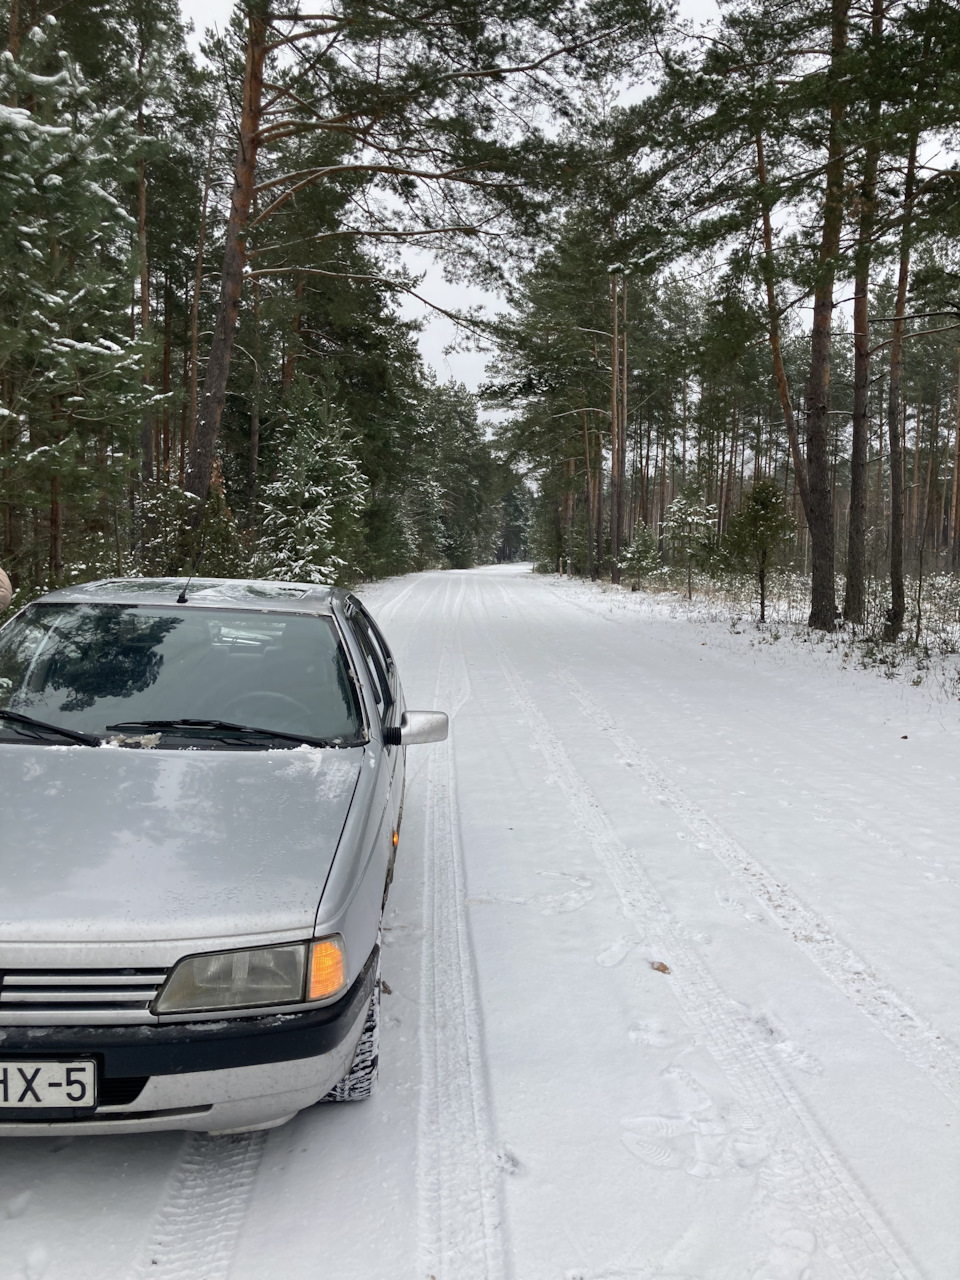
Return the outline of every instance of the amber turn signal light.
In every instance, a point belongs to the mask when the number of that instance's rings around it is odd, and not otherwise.
[[[399,834],[397,830],[394,830],[392,836],[392,841],[394,849],[396,849],[398,845],[399,839]]]
[[[307,995],[308,1000],[326,999],[338,993],[344,985],[344,960],[342,939],[338,935],[316,941],[312,946]]]

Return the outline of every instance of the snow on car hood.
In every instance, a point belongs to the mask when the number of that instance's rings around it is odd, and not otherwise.
[[[313,928],[318,903],[354,793],[363,758],[363,748],[253,751],[124,749],[19,745],[0,748],[0,941],[91,942],[196,938]]]

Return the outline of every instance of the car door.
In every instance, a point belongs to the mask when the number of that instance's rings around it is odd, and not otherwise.
[[[358,646],[363,656],[377,703],[377,710],[383,731],[398,728],[404,707],[403,698],[395,661],[380,631],[360,602],[351,596],[348,600],[346,614]],[[405,749],[387,740],[390,735],[384,732],[384,750],[389,780],[388,808],[393,832],[399,832],[402,814],[405,766]]]

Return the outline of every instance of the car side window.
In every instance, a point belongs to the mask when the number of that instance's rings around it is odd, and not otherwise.
[[[394,660],[385,639],[371,616],[358,601],[356,605],[356,612],[363,620],[366,625],[367,634],[382,658],[384,668],[391,676],[394,668]]]
[[[372,642],[365,620],[360,614],[354,613],[350,620],[360,648],[362,652],[373,684],[374,692],[382,718],[386,722],[394,700],[391,691],[390,682],[383,659]]]

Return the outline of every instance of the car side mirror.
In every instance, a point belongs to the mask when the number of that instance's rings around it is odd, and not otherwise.
[[[384,730],[384,741],[389,745],[401,745],[405,746],[445,741],[448,735],[449,721],[446,713],[435,711],[420,711],[412,710],[403,712],[399,727],[392,727]]]

